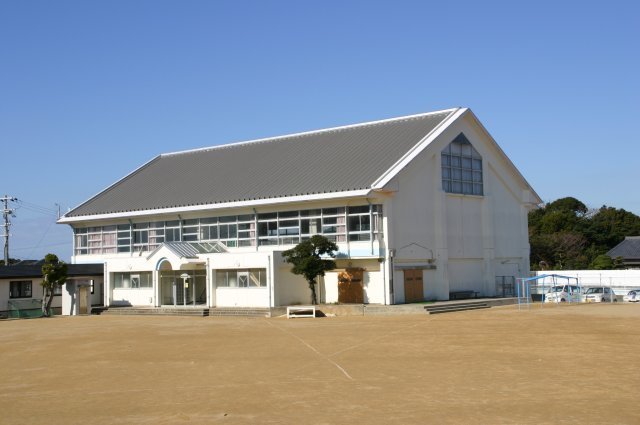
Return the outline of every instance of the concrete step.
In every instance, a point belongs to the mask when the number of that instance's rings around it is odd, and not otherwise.
[[[438,314],[443,313],[464,311],[490,308],[489,304],[483,303],[460,303],[458,304],[451,304],[447,305],[433,306],[425,307],[426,312],[429,314]]]
[[[363,313],[365,315],[394,315],[417,314],[424,314],[425,310],[423,305],[417,304],[395,305],[391,306],[383,305],[365,305]]]
[[[101,315],[151,315],[174,316],[188,316],[203,317],[208,316],[208,308],[173,308],[169,307],[149,308],[123,307],[112,307],[102,311]]]
[[[254,308],[246,307],[248,308],[239,307],[235,308],[231,307],[218,307],[216,308],[210,308],[208,316],[213,317],[256,317],[254,318],[263,317],[271,317],[271,310],[268,308]]]

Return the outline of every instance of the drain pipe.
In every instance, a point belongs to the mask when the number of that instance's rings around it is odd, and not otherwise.
[[[394,295],[394,264],[395,250],[390,248],[389,253],[389,260],[390,266],[389,264],[390,269],[389,286],[390,304],[395,304]]]
[[[267,281],[269,297],[269,309],[271,309],[272,305],[272,289],[274,290],[273,286],[273,282],[271,278],[271,255],[268,255],[267,258],[268,261],[266,270],[267,272]]]

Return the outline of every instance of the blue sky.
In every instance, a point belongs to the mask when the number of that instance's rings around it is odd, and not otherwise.
[[[640,147],[636,129],[640,112],[640,7],[638,2],[537,1],[531,2],[322,1],[18,1],[0,0],[0,139],[3,155],[0,192],[20,198],[11,231],[11,257],[40,258],[51,251],[68,260],[71,254],[71,234],[68,226],[54,224],[56,203],[66,212],[160,153],[169,152],[462,106],[471,108],[545,202],[572,195],[594,208],[605,204],[640,214],[638,187]]]

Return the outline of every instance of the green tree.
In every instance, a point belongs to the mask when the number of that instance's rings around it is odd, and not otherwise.
[[[590,269],[599,270],[610,270],[614,268],[614,263],[612,258],[605,254],[601,254],[594,259],[589,266]]]
[[[293,265],[292,273],[303,276],[306,280],[311,291],[311,301],[313,305],[317,304],[316,287],[316,280],[318,276],[324,276],[326,271],[332,270],[336,268],[336,264],[333,259],[338,248],[336,244],[325,237],[321,235],[314,235],[309,239],[300,243],[293,248],[282,253],[285,261]],[[331,259],[321,258],[323,257],[330,257]]]
[[[595,210],[590,210],[580,201],[572,197],[565,197],[547,204],[541,208],[531,211],[529,215],[529,236],[531,252],[531,270],[538,270],[542,261],[548,269],[567,269],[602,268],[609,264],[602,256],[627,236],[640,235],[640,217],[624,210],[605,206]],[[614,261],[608,268],[620,267],[620,261]]]
[[[47,317],[51,316],[51,306],[55,289],[64,284],[67,278],[67,267],[66,263],[58,259],[57,255],[49,253],[45,256],[44,263],[42,267],[43,281],[40,283],[44,290],[42,306],[43,315]]]

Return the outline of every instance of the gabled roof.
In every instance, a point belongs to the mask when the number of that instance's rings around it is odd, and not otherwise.
[[[36,262],[27,262],[30,264],[20,264],[20,263],[9,266],[0,266],[0,279],[19,278],[42,278],[42,266],[45,262],[41,260]],[[103,263],[98,264],[67,264],[67,277],[93,276],[103,276]]]
[[[71,218],[110,215],[119,213],[160,210],[258,200],[370,190],[376,182],[390,175],[390,171],[430,135],[448,126],[467,109],[458,108],[447,110],[335,128],[182,152],[160,155],[87,201],[64,215],[60,222],[74,221]]]
[[[627,236],[623,241],[606,253],[612,258],[622,257],[624,259],[640,259],[640,236]]]

